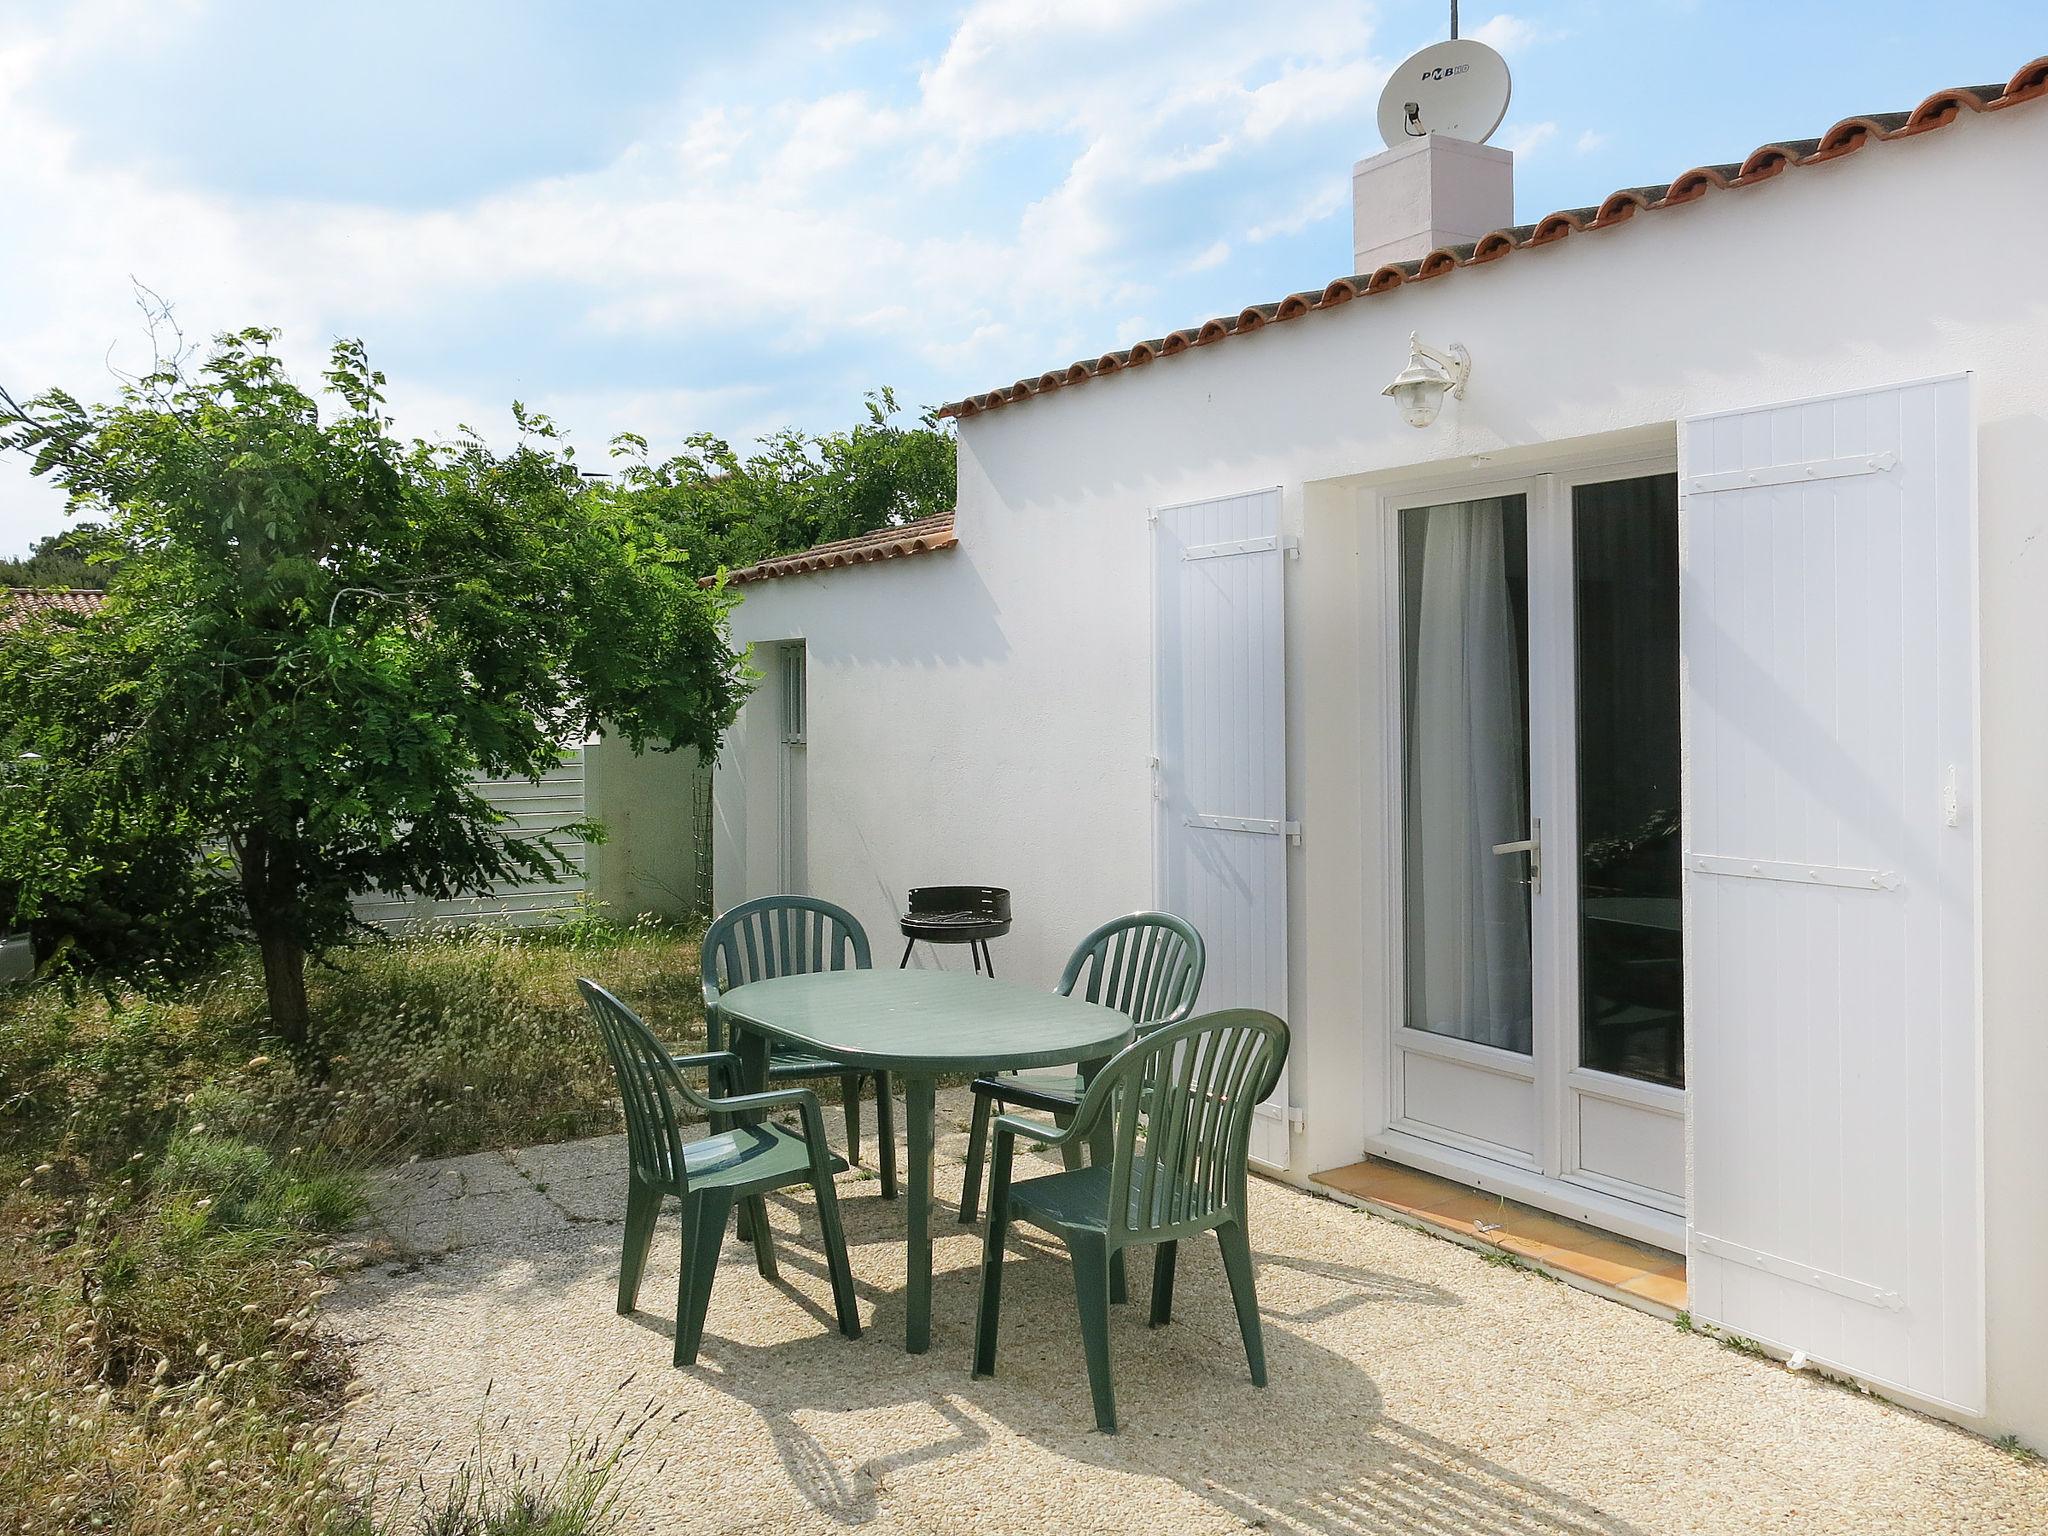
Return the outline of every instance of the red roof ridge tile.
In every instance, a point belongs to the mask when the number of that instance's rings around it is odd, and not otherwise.
[[[724,573],[727,583],[740,584],[939,551],[957,546],[958,539],[954,529],[955,513],[950,511],[832,541]],[[715,586],[718,577],[701,578],[700,585]]]
[[[98,611],[106,596],[105,592],[92,588],[9,588],[0,588],[0,634],[11,632],[36,615],[50,613],[84,617]]]
[[[941,406],[939,416],[962,418],[1270,326],[1405,285],[1496,261],[1513,252],[1632,222],[1638,214],[1691,205],[1709,194],[1769,181],[1789,168],[1824,164],[1875,143],[1909,137],[1946,126],[1964,114],[2000,111],[2048,96],[2048,55],[2024,64],[2006,83],[1952,88],[1933,93],[1910,111],[1853,116],[1838,122],[1817,139],[1775,141],[1760,146],[1739,162],[1690,168],[1666,185],[1619,189],[1595,206],[1553,212],[1532,224],[1490,232],[1468,246],[1439,247],[1418,261],[1389,264],[1371,273],[1338,278],[1321,290],[1293,294],[1279,302],[1249,305],[1234,316],[1222,316],[1116,352]]]

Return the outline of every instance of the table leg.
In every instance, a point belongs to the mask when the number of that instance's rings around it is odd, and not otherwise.
[[[1114,1157],[1114,1128],[1110,1117],[1106,1115],[1099,1120],[1089,1139],[1089,1162],[1098,1166],[1108,1164]],[[1123,1249],[1118,1249],[1110,1256],[1109,1269],[1110,1298],[1113,1303],[1125,1303],[1128,1295],[1127,1275]],[[1107,1057],[1079,1064],[1084,1093],[1107,1062]]]
[[[769,1040],[765,1034],[741,1027],[732,1032],[732,1048],[740,1060],[743,1093],[764,1092],[768,1088]],[[752,1217],[755,1201],[743,1201],[738,1204],[735,1234],[739,1241],[746,1242],[753,1240]],[[764,1117],[758,1112],[732,1117],[740,1123],[753,1123]]]
[[[1095,1128],[1090,1134],[1088,1148],[1091,1162],[1098,1164],[1106,1163],[1113,1157],[1114,1145],[1113,1141],[1114,1129],[1110,1115],[1105,1115],[1099,1119]],[[1095,1060],[1079,1063],[1079,1073],[1082,1083],[1083,1097],[1109,1059],[1100,1058]]]
[[[907,1108],[909,1161],[907,1185],[908,1263],[906,1347],[910,1354],[924,1354],[929,1348],[931,1315],[933,1184],[935,1128],[935,1082],[928,1076],[901,1077]]]

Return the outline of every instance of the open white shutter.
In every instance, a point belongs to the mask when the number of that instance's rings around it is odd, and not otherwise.
[[[1681,437],[1689,1093],[1693,1143],[1688,1275],[1693,1313],[1715,1324],[1908,1393],[1970,1412],[1984,1408],[1983,1267],[1976,954],[1974,479],[1968,378],[1954,378],[1686,420]]]
[[[1287,1017],[1286,793],[1281,493],[1276,489],[1158,510],[1156,514],[1154,594],[1156,700],[1157,902],[1193,923],[1205,941],[1208,964],[1197,1008],[1255,1007]],[[1285,1075],[1255,1117],[1250,1154],[1256,1162],[1285,1171],[1289,1161],[1288,1095]]]

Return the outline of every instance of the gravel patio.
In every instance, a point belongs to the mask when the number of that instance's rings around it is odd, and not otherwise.
[[[1185,1244],[1171,1328],[1145,1328],[1146,1263],[1140,1254],[1112,1336],[1123,1433],[1093,1433],[1068,1265],[1057,1242],[1021,1229],[1006,1281],[999,1375],[977,1382],[967,1375],[981,1233],[953,1222],[969,1102],[942,1094],[932,1352],[903,1352],[903,1215],[861,1171],[841,1176],[842,1202],[865,1333],[856,1343],[837,1336],[809,1200],[771,1196],[782,1278],[773,1286],[754,1273],[751,1250],[727,1239],[697,1368],[669,1367],[678,1227],[664,1214],[637,1317],[612,1310],[625,1184],[622,1136],[410,1166],[381,1180],[353,1279],[332,1301],[331,1323],[354,1349],[361,1374],[343,1423],[344,1439],[383,1458],[386,1488],[437,1482],[460,1462],[486,1418],[495,1450],[554,1464],[578,1434],[654,1407],[626,1471],[631,1530],[653,1532],[1271,1531],[1333,1533],[2025,1533],[2048,1531],[2048,1470],[1946,1425],[1740,1353],[1654,1318],[1338,1203],[1254,1180],[1252,1228],[1272,1386],[1250,1386],[1214,1241]]]

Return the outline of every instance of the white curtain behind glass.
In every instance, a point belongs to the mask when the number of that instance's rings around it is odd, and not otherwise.
[[[1422,520],[1418,570],[1407,583],[1416,609],[1409,629],[1410,709],[1407,737],[1407,922],[1409,926],[1409,1022],[1413,1027],[1523,1053],[1531,1048],[1530,938],[1523,858],[1493,854],[1492,846],[1527,836],[1525,728],[1520,643],[1509,588],[1503,500],[1491,499],[1421,509],[1405,515]],[[1414,559],[1418,540],[1403,540]]]

